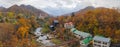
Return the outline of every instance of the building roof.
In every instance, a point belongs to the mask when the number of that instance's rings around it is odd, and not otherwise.
[[[56,23],[60,22],[58,20],[54,20],[55,24]]]
[[[86,45],[89,44],[92,39],[92,37],[88,37],[83,40],[81,42]]]
[[[70,29],[74,27],[74,25],[73,24],[69,22],[70,23],[66,23],[65,22],[64,27]]]
[[[50,25],[50,27],[55,27],[52,25]]]
[[[99,36],[96,36],[92,39],[95,40],[105,42],[110,42],[110,38],[107,38]]]
[[[72,28],[71,31],[76,34],[82,36],[84,38],[91,36],[93,35],[90,34],[85,32],[79,31],[75,28]]]

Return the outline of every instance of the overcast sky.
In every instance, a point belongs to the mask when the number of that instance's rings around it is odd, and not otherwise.
[[[74,10],[78,10],[80,8],[84,8],[86,6],[102,7],[109,7],[107,8],[116,7],[120,7],[120,0],[0,0],[0,6],[2,6],[7,8],[15,4],[20,5],[20,4],[31,5],[39,9],[44,9],[46,12],[50,13],[48,12],[53,10],[53,12],[56,11],[54,12],[58,11],[62,12],[61,9],[63,10],[67,10],[65,12],[69,11],[70,9],[70,11]],[[47,12],[46,8],[49,10]],[[49,7],[51,10],[48,9]]]

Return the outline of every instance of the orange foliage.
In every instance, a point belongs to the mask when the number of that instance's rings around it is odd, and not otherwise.
[[[120,36],[119,32],[120,34],[119,29],[120,31],[120,14],[117,10],[113,9],[103,8],[95,8],[97,9],[90,10],[84,11],[86,12],[79,13],[79,12],[74,14],[76,15],[71,17],[69,16],[62,16],[58,17],[58,20],[62,23],[72,21],[74,24],[75,28],[77,28],[79,30],[83,31],[88,32],[94,35],[99,35],[109,37],[113,39],[114,40],[113,43],[115,40],[119,40],[117,41],[120,42],[120,40],[117,39],[120,39],[119,35]]]
[[[29,32],[29,30],[31,26],[29,20],[24,18],[20,18],[22,19],[19,19],[19,23],[20,27],[18,28],[17,33],[21,38],[27,37],[27,36]]]

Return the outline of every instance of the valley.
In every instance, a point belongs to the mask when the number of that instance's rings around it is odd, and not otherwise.
[[[109,42],[109,45],[106,45],[105,46],[110,47],[119,47],[120,45],[120,13],[117,9],[111,8],[113,9],[101,7],[96,8],[92,6],[89,6],[85,8],[75,12],[70,12],[72,13],[65,14],[58,16],[51,15],[45,12],[30,5],[23,5],[17,6],[19,5],[14,5],[8,8],[0,7],[0,47],[95,47],[94,42],[99,41],[104,43],[104,41],[105,41],[105,44],[108,44]],[[101,43],[97,44],[100,45],[102,47],[104,44],[102,46],[99,44],[103,44],[102,43]],[[106,40],[103,40],[101,39],[105,39]],[[100,39],[98,39],[99,37]]]

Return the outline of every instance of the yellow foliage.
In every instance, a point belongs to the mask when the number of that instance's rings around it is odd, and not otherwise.
[[[21,35],[21,38],[27,37],[29,30],[31,26],[28,19],[22,18],[20,20],[19,18],[19,23],[20,27],[18,28],[17,32],[19,35],[20,37]]]

